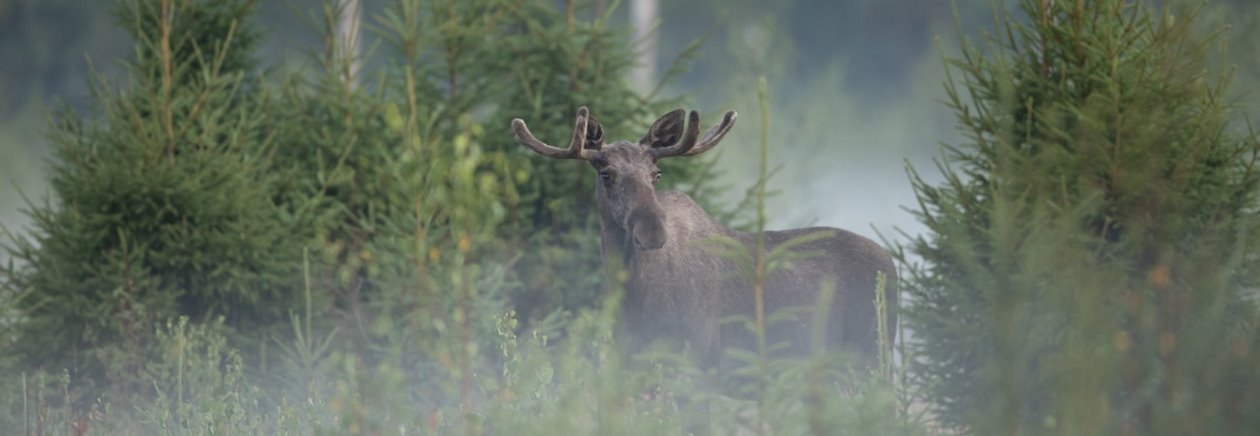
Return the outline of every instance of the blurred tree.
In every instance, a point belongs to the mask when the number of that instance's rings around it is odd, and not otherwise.
[[[50,157],[38,130],[44,123],[44,112],[57,100],[75,108],[85,107],[87,83],[78,72],[83,70],[84,55],[114,54],[124,49],[116,42],[123,33],[110,26],[110,16],[106,12],[107,4],[102,2],[85,3],[63,0],[0,0],[0,67],[0,157],[0,223],[9,231],[20,232],[28,223],[19,212],[24,196],[37,197],[45,191],[43,159]],[[110,65],[100,65],[101,73],[108,74],[116,70]],[[0,252],[0,263],[8,259],[6,254]]]
[[[933,185],[912,174],[920,204],[916,215],[931,231],[912,239],[900,254],[906,264],[907,318],[917,358],[911,363],[945,423],[979,434],[1251,434],[1260,426],[1260,345],[1257,341],[1258,307],[1243,296],[1257,281],[1258,138],[1229,129],[1228,77],[1208,69],[1204,53],[1212,42],[1193,33],[1194,11],[1171,17],[1130,1],[1059,2],[1023,0],[1018,15],[1001,14],[999,31],[951,62],[958,77],[948,83],[949,101],[968,142],[947,148],[943,182]]]
[[[634,41],[637,46],[637,54],[634,66],[631,70],[631,82],[642,92],[646,92],[655,85],[654,80],[657,64],[659,36],[654,27],[659,24],[660,16],[660,5],[659,0],[633,0],[630,7],[631,23]]]
[[[1234,92],[1237,96],[1239,106],[1249,113],[1260,113],[1260,8],[1256,3],[1244,1],[1222,2],[1210,2],[1201,5],[1201,1],[1181,0],[1173,4],[1189,7],[1202,6],[1202,12],[1199,26],[1208,31],[1220,31],[1222,39],[1227,42],[1228,50],[1222,50],[1214,54],[1224,56],[1222,62],[1235,69],[1234,76],[1235,86]]]
[[[84,53],[108,53],[113,48],[111,42],[118,36],[110,25],[110,16],[107,12],[108,3],[98,2],[88,4],[63,0],[6,0],[0,3],[0,51],[0,59],[7,60],[0,64],[0,120],[15,115],[29,103],[56,95],[87,94],[86,85],[75,72],[81,71]],[[69,98],[74,103],[80,103],[79,98]]]

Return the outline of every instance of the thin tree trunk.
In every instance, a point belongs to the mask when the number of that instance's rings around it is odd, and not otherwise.
[[[351,88],[356,87],[362,60],[360,51],[359,36],[362,18],[362,7],[361,0],[340,0],[339,7],[339,14],[335,29],[338,59],[344,68],[344,81]]]
[[[631,18],[634,38],[638,45],[638,56],[636,65],[631,71],[631,82],[635,88],[642,92],[649,92],[654,86],[657,62],[657,36],[652,27],[659,21],[659,0],[632,0],[631,5]]]

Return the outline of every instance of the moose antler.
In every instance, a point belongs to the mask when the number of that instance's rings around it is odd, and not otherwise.
[[[583,106],[578,109],[571,141],[567,150],[546,144],[535,137],[529,130],[524,121],[519,118],[513,119],[511,123],[517,142],[545,156],[560,159],[570,159],[591,160],[596,157],[597,151],[584,148],[587,138],[588,123],[590,122],[590,115],[587,107]]]
[[[667,147],[652,149],[653,157],[660,158],[675,156],[691,156],[700,154],[716,146],[732,128],[737,116],[736,111],[729,111],[725,113],[722,121],[705,132],[704,136],[699,138],[699,114],[695,111],[690,111],[685,132],[681,139],[673,145]]]
[[[687,151],[682,154],[685,156],[691,156],[701,154],[717,145],[732,128],[737,116],[737,111],[730,110],[725,113],[721,122],[707,130],[703,136],[694,147],[688,147]],[[692,141],[695,141],[695,136],[691,135],[690,129],[688,133]],[[694,118],[694,122],[698,122],[698,118]]]
[[[654,158],[658,159],[667,157],[683,155],[692,149],[696,144],[699,132],[699,114],[695,111],[690,111],[688,118],[685,132],[680,140],[671,146],[659,148],[654,148],[650,151]],[[681,113],[681,108],[676,112]]]

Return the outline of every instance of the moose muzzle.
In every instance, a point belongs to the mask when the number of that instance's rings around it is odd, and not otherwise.
[[[649,206],[638,207],[631,212],[627,220],[627,227],[636,248],[642,250],[654,250],[663,247],[667,238],[664,222],[663,210],[654,203]]]

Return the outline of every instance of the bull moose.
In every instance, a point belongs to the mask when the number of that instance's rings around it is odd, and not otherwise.
[[[622,330],[630,346],[636,348],[656,339],[681,339],[694,350],[703,365],[718,365],[722,350],[728,347],[755,348],[755,338],[743,326],[719,322],[726,315],[755,313],[753,285],[748,275],[735,273],[748,266],[714,252],[713,245],[703,242],[722,237],[733,239],[752,252],[757,235],[730,230],[711,217],[692,199],[679,191],[654,189],[662,174],[655,163],[662,158],[699,155],[715,147],[733,127],[737,113],[728,110],[720,123],[699,136],[699,113],[674,110],[656,120],[640,140],[605,143],[603,127],[584,106],[579,109],[568,148],[553,147],[535,138],[521,118],[511,120],[516,142],[542,155],[557,159],[577,159],[589,162],[597,174],[595,195],[601,220],[602,255],[605,265],[620,264],[628,274],[624,292]],[[888,307],[896,307],[895,268],[891,256],[876,242],[851,232],[836,228],[816,227],[764,232],[764,248],[767,252],[797,236],[826,232],[824,237],[809,238],[797,248],[815,255],[799,257],[766,277],[763,303],[767,314],[788,307],[816,305],[824,282],[830,281],[835,290],[827,327],[829,348],[871,358],[878,352],[876,311],[873,303],[879,271],[887,277]],[[804,353],[811,333],[809,316],[802,316],[767,327],[767,343],[788,342],[789,352]],[[886,318],[889,325],[895,325],[895,311]]]

